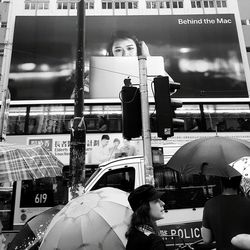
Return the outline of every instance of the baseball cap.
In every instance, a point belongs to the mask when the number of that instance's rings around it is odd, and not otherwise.
[[[155,189],[152,185],[146,184],[137,188],[131,192],[128,198],[129,203],[133,211],[136,211],[143,203],[159,199],[164,193],[165,192],[160,192]]]

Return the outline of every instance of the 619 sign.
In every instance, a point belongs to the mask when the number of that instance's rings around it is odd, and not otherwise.
[[[49,207],[53,206],[53,192],[48,191],[50,190],[45,190],[47,191],[34,192],[32,196],[33,197],[32,202],[34,207]]]
[[[46,193],[40,193],[35,195],[35,201],[34,199],[35,204],[45,204],[46,203],[48,198],[48,194]]]

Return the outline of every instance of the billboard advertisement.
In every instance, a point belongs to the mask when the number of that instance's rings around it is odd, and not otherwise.
[[[178,15],[156,16],[86,16],[86,35],[84,84],[85,98],[118,98],[124,79],[130,77],[132,84],[139,84],[138,71],[138,61],[136,55],[142,53],[148,57],[147,63],[148,75],[169,75],[176,82],[181,83],[181,89],[177,92],[176,97],[187,98],[231,98],[248,97],[247,86],[234,14],[218,14],[214,15]],[[74,97],[74,79],[75,73],[77,24],[75,16],[41,16],[31,17],[18,15],[16,19],[9,86],[11,92],[12,100],[34,100],[69,99]]]

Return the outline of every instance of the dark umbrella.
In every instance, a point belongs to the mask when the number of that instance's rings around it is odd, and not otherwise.
[[[242,140],[235,139],[223,137],[216,136],[212,137],[198,139],[190,142],[181,147],[172,157],[167,164],[167,168],[168,167],[177,171],[183,174],[200,174],[217,176],[222,177],[230,177],[242,175],[228,164],[244,156],[250,156],[250,143],[246,141]]]
[[[10,244],[7,250],[11,250],[38,249],[38,246],[42,239],[44,235],[46,230],[52,219],[62,208],[62,204],[57,206],[53,207],[39,214],[27,222],[22,229],[15,237]]]

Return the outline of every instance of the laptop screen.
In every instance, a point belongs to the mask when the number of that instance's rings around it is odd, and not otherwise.
[[[124,80],[130,77],[132,85],[138,85],[138,88],[140,83],[139,76],[139,62],[138,57],[91,57],[90,62],[90,98],[119,98],[119,93],[124,85],[125,87]],[[148,93],[149,97],[153,96],[151,85],[153,78],[159,75],[167,75],[164,68],[164,62],[163,57],[159,56],[155,56],[151,57],[147,57],[146,63],[147,65],[147,73]]]

